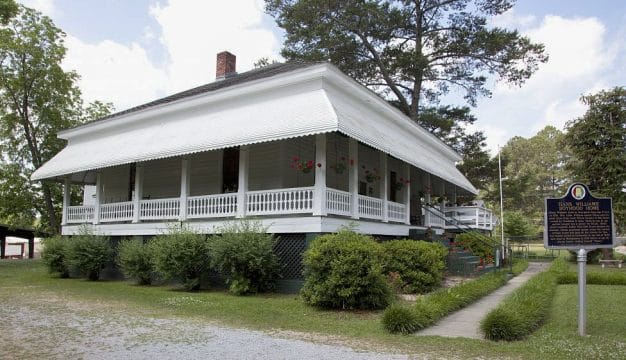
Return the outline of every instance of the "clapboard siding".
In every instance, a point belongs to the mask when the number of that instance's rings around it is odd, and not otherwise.
[[[189,157],[190,175],[190,195],[195,196],[221,193],[222,175],[222,164],[223,150],[215,150],[217,151],[212,151],[195,154]]]
[[[145,163],[144,168],[143,194],[144,198],[156,199],[161,198],[180,197],[181,166],[181,158],[169,158],[152,161]]]
[[[108,203],[128,201],[130,174],[130,168],[128,164],[123,166],[119,166],[103,169],[101,173],[102,193],[102,203]]]
[[[280,162],[277,165],[275,160],[273,161],[277,175],[282,174],[282,184],[281,188],[306,187],[314,185],[314,169],[307,174],[290,167],[294,157],[297,157],[305,162],[309,160],[315,161],[315,136],[306,136],[283,141],[282,146],[282,154]]]
[[[281,188],[282,186],[281,167],[285,166],[281,160],[282,156],[281,151],[281,143],[278,141],[270,142],[251,145],[249,149],[249,166],[248,189],[251,191]]]
[[[331,133],[327,135],[327,185],[328,187],[344,191],[349,191],[349,161],[348,138],[336,133]],[[338,163],[343,170],[337,168]]]
[[[382,175],[380,171],[378,151],[362,144],[359,144],[358,153],[359,151],[359,182],[365,182],[367,186],[367,195],[373,197],[380,197],[379,180],[374,180],[371,182],[367,182],[366,175],[368,172],[378,174],[382,179]]]

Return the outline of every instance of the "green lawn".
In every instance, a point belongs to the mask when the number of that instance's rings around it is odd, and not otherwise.
[[[95,303],[153,317],[182,317],[230,326],[264,330],[282,330],[326,335],[336,340],[364,349],[385,349],[396,352],[437,354],[436,357],[539,358],[587,358],[626,359],[626,286],[588,286],[589,307],[588,326],[590,336],[584,339],[577,337],[576,285],[560,285],[552,307],[552,314],[545,326],[527,340],[514,343],[497,343],[476,340],[390,335],[383,330],[379,320],[381,312],[322,311],[305,305],[296,295],[271,295],[239,297],[220,291],[205,291],[198,293],[188,293],[161,286],[141,287],[118,281],[90,282],[80,279],[59,279],[49,277],[39,261],[0,261],[0,302],[42,298],[53,295],[65,297],[73,302]]]

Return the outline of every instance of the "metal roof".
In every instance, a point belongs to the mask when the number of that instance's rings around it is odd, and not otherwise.
[[[387,153],[473,193],[478,193],[470,182],[456,169],[455,162],[461,158],[433,135],[408,119],[393,107],[328,64],[300,64],[288,70],[284,67],[273,67],[274,74],[239,82],[240,87],[226,86],[211,90],[191,90],[167,101],[162,99],[112,116],[104,120],[67,131],[68,146],[32,174],[32,180],[49,179],[107,167],[263,142],[337,131]]]

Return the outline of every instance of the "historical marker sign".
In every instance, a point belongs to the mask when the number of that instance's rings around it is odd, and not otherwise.
[[[592,196],[588,188],[583,184],[575,183],[570,186],[565,196],[561,198],[545,198],[545,216],[544,247],[551,249],[585,249],[610,248],[614,246],[615,235],[613,223],[612,204],[612,198],[597,198]]]

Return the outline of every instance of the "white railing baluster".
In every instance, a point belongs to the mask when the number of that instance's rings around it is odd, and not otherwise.
[[[221,217],[236,216],[236,206],[231,206],[237,202],[237,193],[229,193],[227,194],[208,195],[198,196],[191,196],[187,198],[188,204],[188,218],[202,218]]]
[[[283,214],[306,213],[312,212],[313,208],[313,201],[314,187],[305,187],[303,188],[296,188],[258,191],[253,191],[247,192],[248,212],[249,215],[278,215]]]

